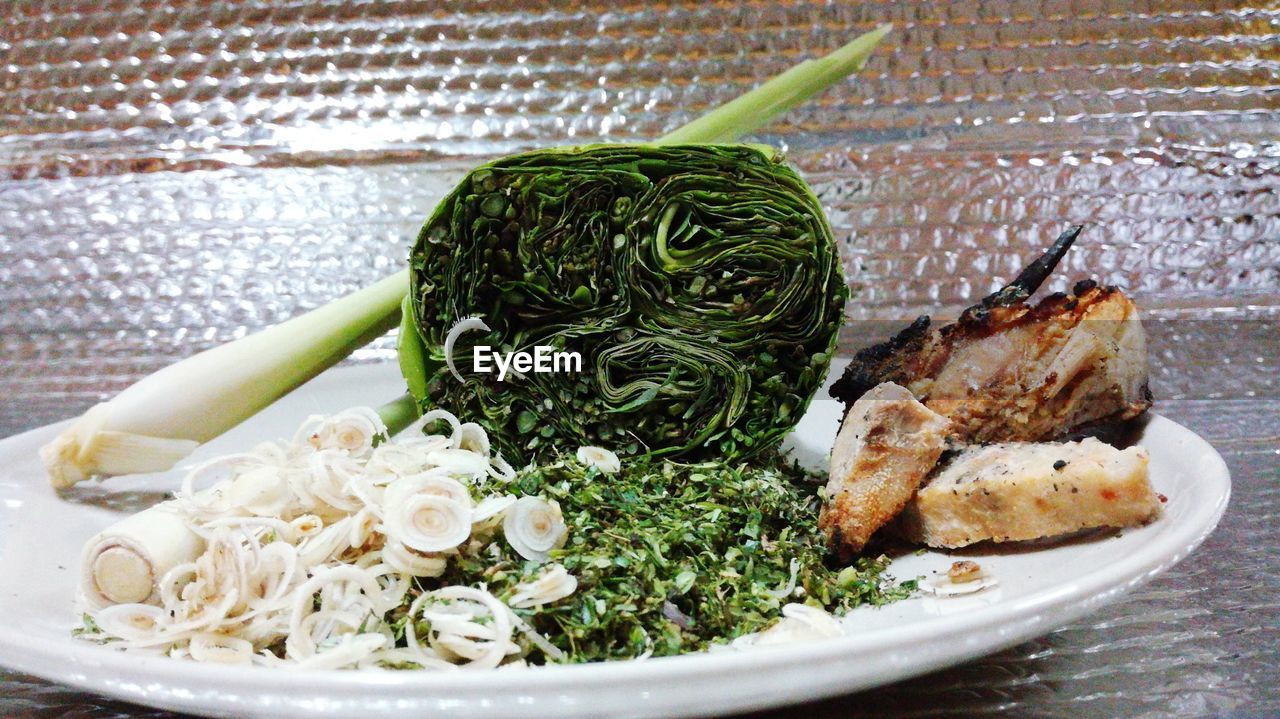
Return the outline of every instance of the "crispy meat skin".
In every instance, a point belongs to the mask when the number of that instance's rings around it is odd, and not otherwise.
[[[848,559],[860,552],[872,534],[900,512],[935,465],[945,445],[948,421],[913,398],[905,388],[886,382],[874,388],[856,402],[842,423],[832,453],[829,478],[819,519],[819,526],[826,536],[831,547],[841,558]]]
[[[861,350],[829,392],[848,407],[872,387],[883,382],[901,383],[928,407],[952,420],[952,442],[967,443],[1044,440],[1064,437],[1091,425],[1135,417],[1149,408],[1152,398],[1147,383],[1145,338],[1135,305],[1118,288],[1098,286],[1092,279],[1077,283],[1070,294],[1054,293],[1033,306],[1026,302],[1052,271],[1080,231],[1076,227],[1063,234],[1045,254],[1025,269],[1014,282],[964,311],[957,322],[934,328],[924,315],[888,342]]]

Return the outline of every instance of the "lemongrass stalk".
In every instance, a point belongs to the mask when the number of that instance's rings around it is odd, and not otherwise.
[[[411,395],[407,393],[394,400],[385,404],[376,410],[387,429],[388,435],[394,436],[414,422],[419,416],[417,404]]]
[[[318,309],[242,339],[199,353],[140,380],[107,402],[94,406],[40,451],[53,486],[63,488],[93,476],[165,471],[200,444],[225,432],[395,325],[409,284],[406,270]],[[751,91],[658,139],[659,143],[726,143],[762,126],[862,67],[867,57],[891,27],[884,24],[823,58],[805,61]],[[407,395],[378,410],[392,434],[410,423],[418,410]],[[412,321],[402,323],[402,342],[420,342]],[[401,355],[401,363],[426,362],[423,351],[414,356]],[[404,376],[427,376],[422,371]]]
[[[407,269],[331,303],[244,338],[193,355],[140,380],[108,401],[90,409],[40,452],[54,487],[66,487],[95,475],[114,475],[167,470],[201,443],[217,437],[395,326],[407,282]]]
[[[180,564],[194,561],[204,549],[205,541],[190,530],[182,514],[169,503],[162,503],[114,524],[89,540],[82,553],[80,571],[80,592],[87,609],[95,611],[114,604],[131,603],[160,603],[155,590],[156,582],[167,572]]]
[[[823,57],[804,61],[747,93],[663,136],[658,142],[669,144],[733,142],[742,136],[767,124],[822,91],[862,68],[873,50],[892,28],[890,24],[882,24],[872,31],[862,35],[835,51]]]

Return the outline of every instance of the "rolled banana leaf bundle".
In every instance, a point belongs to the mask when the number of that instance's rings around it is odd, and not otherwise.
[[[685,458],[745,458],[775,446],[799,419],[826,373],[848,295],[831,230],[812,191],[772,148],[741,145],[609,145],[536,151],[502,159],[472,171],[438,207],[421,232],[410,255],[411,285],[400,354],[407,382],[421,409],[441,407],[484,423],[510,458],[527,461],[587,444],[621,452]],[[475,371],[473,349],[480,344],[504,353],[547,347],[581,356],[581,372],[527,372],[498,381],[496,373]],[[451,359],[465,380],[460,382],[444,365],[447,335],[457,322],[479,316],[491,330],[455,335]]]

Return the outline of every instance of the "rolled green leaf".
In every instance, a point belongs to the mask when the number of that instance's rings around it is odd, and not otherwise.
[[[623,452],[691,458],[746,458],[773,446],[795,425],[826,373],[847,295],[831,230],[811,189],[771,148],[736,145],[608,145],[529,152],[499,160],[472,171],[440,205],[423,228],[411,253],[410,307],[422,355],[403,365],[410,386],[421,407],[440,407],[483,422],[510,457],[526,460],[582,445],[600,445]],[[472,347],[485,344],[501,352],[532,351],[540,345],[581,354],[582,372],[525,373],[498,381],[496,373],[475,372]],[[452,360],[466,381],[460,382],[443,366],[446,334],[459,319],[480,316],[492,331],[466,333],[454,343]]]

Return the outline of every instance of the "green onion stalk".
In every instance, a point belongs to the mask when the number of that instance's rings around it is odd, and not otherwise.
[[[639,453],[750,455],[779,437],[808,402],[812,373],[822,380],[835,304],[844,297],[826,221],[807,187],[768,149],[711,145],[734,142],[859,69],[890,28],[886,24],[821,58],[806,61],[649,145],[581,148],[530,153],[498,161],[470,174],[431,217],[413,250],[411,267],[340,300],[247,337],[194,355],[143,379],[73,421],[40,452],[53,485],[62,489],[87,478],[168,470],[195,447],[227,431],[401,322],[400,361],[411,393],[378,410],[392,434],[411,423],[426,402],[459,400],[467,412],[498,390],[472,381],[447,388],[441,379],[442,337],[451,318],[483,315],[495,323],[491,339],[512,346],[542,339],[585,348],[599,364],[583,387],[556,386],[551,405],[584,412],[549,430],[555,437],[623,439]],[[572,267],[527,279],[500,276],[503,287],[483,287],[474,274],[442,265],[449,255],[480,257],[485,249],[460,247],[462,240],[502,236],[493,219],[516,224],[509,271],[550,261],[559,246]],[[496,429],[530,429],[548,417],[524,398],[478,414]],[[566,221],[548,226],[556,198],[520,195],[524,186],[560,193]],[[786,341],[764,350],[746,371],[737,364],[751,352],[751,341],[776,336]],[[454,221],[459,207],[472,209],[481,225],[465,227]],[[593,251],[612,253],[593,268],[582,267]],[[616,428],[650,417],[623,437]],[[429,299],[429,287],[438,279],[443,296]],[[594,388],[604,393],[594,402],[581,393]],[[817,288],[816,299],[793,296]],[[441,239],[441,229],[465,234]],[[771,422],[768,412],[786,413]]]

